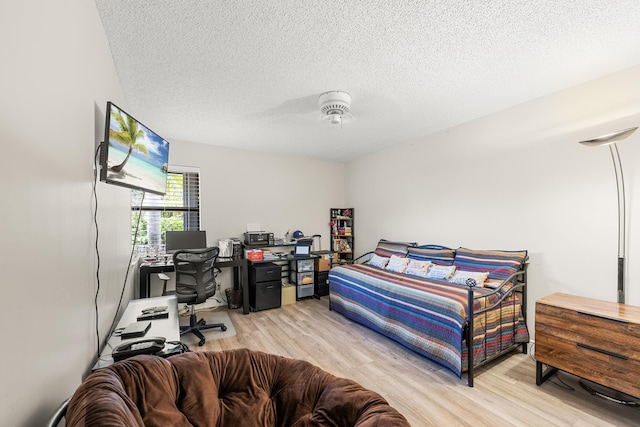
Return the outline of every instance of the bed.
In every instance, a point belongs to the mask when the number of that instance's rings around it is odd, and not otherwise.
[[[469,386],[473,386],[474,369],[506,353],[519,348],[525,353],[529,335],[526,325],[526,251],[509,252],[503,251],[477,251],[461,248],[454,250],[435,245],[415,246],[408,244],[395,253],[387,251],[381,244],[391,245],[382,239],[373,255],[379,254],[412,259],[418,258],[430,262],[432,267],[445,265],[464,273],[486,271],[487,279],[480,287],[475,281],[452,283],[451,279],[423,277],[392,270],[371,263],[343,265],[332,268],[329,273],[330,309],[389,338],[443,366],[461,377],[466,372]],[[473,341],[473,352],[469,353],[467,343]]]

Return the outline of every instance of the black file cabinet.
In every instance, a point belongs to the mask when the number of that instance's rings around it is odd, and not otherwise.
[[[282,280],[281,275],[281,266],[271,263],[255,263],[250,266],[249,271],[249,300],[252,311],[257,311],[280,307],[281,305]]]

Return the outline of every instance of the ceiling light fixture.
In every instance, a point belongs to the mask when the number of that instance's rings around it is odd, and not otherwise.
[[[349,93],[341,91],[329,91],[319,95],[319,104],[321,112],[328,117],[328,122],[333,125],[341,125],[344,118],[353,118],[349,113],[352,98]]]

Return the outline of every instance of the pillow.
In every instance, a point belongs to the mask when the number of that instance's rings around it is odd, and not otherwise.
[[[414,243],[402,242],[397,242],[389,241],[384,239],[380,239],[376,248],[374,252],[377,255],[384,257],[390,257],[393,255],[397,255],[403,257],[405,257],[407,253],[407,248]]]
[[[452,265],[454,260],[455,251],[452,249],[430,245],[422,245],[424,246],[409,247],[407,253],[407,257],[414,259],[433,262],[433,263],[441,265]]]
[[[378,255],[374,254],[367,264],[370,265],[384,269],[389,261],[389,257],[382,257]]]
[[[447,280],[455,274],[456,267],[452,265],[451,266],[447,266],[432,264],[429,268],[427,273],[426,278],[430,279]]]
[[[489,272],[489,278],[503,280],[507,278],[512,274],[522,269],[523,265],[527,258],[527,251],[511,251],[489,250],[482,251],[460,248],[456,250],[453,264],[464,271]]]
[[[389,260],[386,267],[386,270],[400,273],[404,273],[410,260],[408,258],[402,257],[396,255],[392,255]]]
[[[463,285],[469,285],[466,280],[473,280],[476,284],[473,286],[483,287],[485,282],[489,276],[489,272],[471,272],[467,271],[457,270],[449,281],[452,283]]]
[[[490,278],[485,281],[484,286],[485,287],[494,289],[499,287],[503,282],[503,280],[494,279],[490,279]]]
[[[410,261],[409,262],[405,271],[406,274],[413,275],[424,278],[427,276],[428,270],[432,262],[406,258]]]

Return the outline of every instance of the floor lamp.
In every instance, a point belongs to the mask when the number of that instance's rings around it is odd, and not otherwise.
[[[580,141],[581,144],[592,147],[603,146],[608,145],[612,157],[616,177],[618,204],[618,278],[617,297],[618,303],[625,303],[624,273],[625,269],[626,235],[625,198],[624,180],[621,163],[617,147],[615,143],[626,138],[639,128],[633,127],[588,140]]]
[[[636,131],[638,127],[633,127],[598,137],[590,140],[580,141],[583,145],[594,147],[608,145],[612,157],[616,177],[618,204],[618,273],[617,296],[618,303],[625,304],[625,299],[624,275],[625,269],[626,236],[625,195],[624,180],[621,163],[617,147],[615,143],[626,138]],[[599,385],[587,380],[580,379],[580,385],[586,390],[592,394],[618,403],[630,406],[640,406],[640,403],[633,398],[624,394]]]

